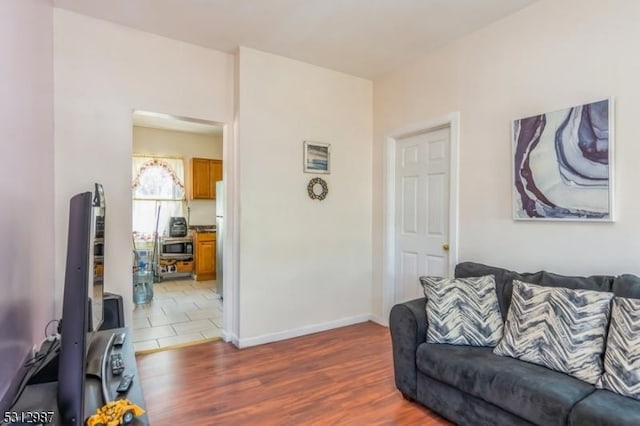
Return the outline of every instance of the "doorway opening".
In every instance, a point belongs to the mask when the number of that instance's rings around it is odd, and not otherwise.
[[[222,231],[223,163],[223,124],[144,111],[133,111],[132,184],[132,213],[133,293],[134,307],[132,329],[134,349],[138,353],[147,352],[219,339],[222,334],[223,309],[221,260],[222,240],[218,235]]]
[[[453,113],[446,116],[398,129],[388,134],[385,147],[384,192],[384,236],[382,297],[383,319],[388,317],[393,304],[424,296],[418,278],[423,275],[452,276],[457,262],[458,252],[458,167],[459,113]]]

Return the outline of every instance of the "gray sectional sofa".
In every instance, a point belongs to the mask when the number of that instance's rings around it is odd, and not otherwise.
[[[448,419],[460,425],[560,425],[583,426],[610,425],[640,425],[640,401],[603,390],[568,375],[537,365],[511,358],[494,355],[491,348],[426,343],[427,318],[425,308],[425,299],[421,298],[394,306],[390,315],[390,321],[396,386],[406,399],[419,402]],[[462,278],[494,274],[501,313],[505,320],[510,303],[513,279],[539,285],[614,292],[616,296],[640,299],[640,278],[634,275],[575,277],[564,276],[542,271],[534,273],[521,273],[470,262],[458,264],[454,276]]]

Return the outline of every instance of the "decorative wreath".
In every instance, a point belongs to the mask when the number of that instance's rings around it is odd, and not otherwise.
[[[323,200],[325,199],[328,193],[328,187],[326,181],[318,177],[311,179],[307,187],[309,197],[312,199]],[[320,184],[322,188],[322,192],[318,194],[313,190],[316,184]]]

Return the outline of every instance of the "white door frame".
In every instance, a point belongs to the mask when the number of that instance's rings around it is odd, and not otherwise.
[[[424,133],[448,126],[450,130],[450,171],[449,226],[449,258],[448,272],[452,277],[458,257],[458,202],[459,184],[458,180],[459,158],[458,148],[459,140],[460,114],[455,112],[446,115],[410,125],[389,132],[386,137],[384,157],[384,183],[383,194],[384,198],[383,219],[384,228],[383,243],[382,288],[382,302],[384,324],[387,324],[390,312],[395,300],[396,275],[395,266],[395,215],[396,193],[395,188],[396,166],[396,145],[398,140],[415,134]]]
[[[223,162],[227,165],[223,167],[224,193],[224,211],[223,272],[223,294],[224,302],[222,331],[222,337],[226,342],[230,342],[237,347],[239,346],[240,301],[239,286],[239,221],[240,215],[239,198],[239,169],[237,137],[238,132],[236,119],[232,124],[225,124],[223,134]]]
[[[239,179],[238,148],[236,141],[237,129],[237,119],[230,123],[220,121],[147,111],[142,109],[132,109],[130,116],[130,128],[133,129],[133,112],[143,112],[149,115],[159,116],[197,123],[219,126],[223,127],[223,179],[225,183],[223,189],[225,199],[223,216],[225,228],[223,246],[223,291],[224,303],[221,333],[224,340],[238,346],[240,308],[239,285],[239,191],[238,183]]]

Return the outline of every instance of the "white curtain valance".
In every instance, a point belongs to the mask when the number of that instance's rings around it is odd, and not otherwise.
[[[132,187],[134,199],[152,199],[175,200],[181,200],[185,198],[184,175],[184,163],[182,159],[178,158],[170,158],[143,156],[134,156],[132,159]]]
[[[173,216],[184,216],[185,191],[184,182],[184,163],[182,159],[145,156],[132,156],[133,231],[136,237],[142,239],[150,239],[155,235],[157,219],[158,225],[158,235],[163,235],[166,231],[169,218]]]

